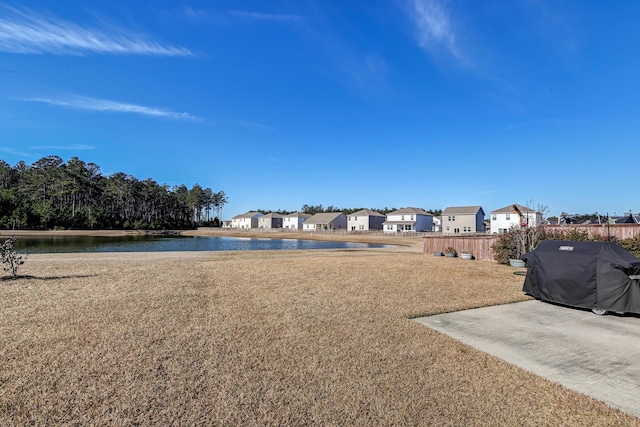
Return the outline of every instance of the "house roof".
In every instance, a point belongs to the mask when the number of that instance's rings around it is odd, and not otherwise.
[[[340,216],[344,216],[343,212],[332,212],[328,213],[318,213],[312,216],[304,222],[306,224],[328,224],[330,223]]]
[[[264,216],[263,215],[261,212],[247,212],[247,213],[234,216],[232,219],[255,218],[254,217]]]
[[[273,212],[265,215],[259,218],[262,219],[283,218],[283,215]]]
[[[433,215],[421,209],[412,207],[407,207],[389,213],[388,215],[410,214],[420,215],[424,215],[433,216]]]
[[[287,217],[293,217],[300,218],[298,217],[305,218],[309,218],[313,215],[301,212],[294,212],[292,213],[284,216]]]
[[[615,223],[622,224],[626,223],[627,224],[638,224],[639,222],[635,215],[631,213],[621,218],[616,220]]]
[[[513,207],[515,206],[522,212],[532,213],[536,213],[536,211],[530,208],[517,204],[511,204],[499,209],[493,211],[490,213],[517,213]]]
[[[481,206],[461,206],[459,207],[447,207],[442,213],[443,216],[448,215],[458,214],[462,215],[466,214],[467,215],[471,214],[475,215],[481,210],[484,215],[484,211]]]
[[[378,212],[372,210],[366,209],[364,209],[350,214],[349,216],[376,216],[383,217],[386,215],[383,215]]]

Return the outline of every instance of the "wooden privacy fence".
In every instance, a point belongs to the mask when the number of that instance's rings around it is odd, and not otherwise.
[[[547,231],[566,232],[572,230],[578,230],[586,232],[591,239],[596,236],[600,236],[606,238],[610,236],[618,240],[628,239],[633,238],[640,234],[640,224],[591,224],[587,225],[570,224],[566,225],[545,225],[541,227]]]
[[[444,251],[445,248],[452,247],[459,253],[466,252],[472,253],[475,258],[481,260],[489,260],[494,261],[492,246],[498,239],[498,235],[448,235],[437,233],[425,236],[423,250],[424,254],[433,254],[434,251]],[[578,225],[570,224],[572,225],[545,225],[540,227],[547,231],[560,232],[568,232],[572,230],[579,230],[587,233],[591,239],[597,236],[606,239],[610,236],[613,239],[620,240],[633,238],[640,235],[640,224],[600,224]]]
[[[447,235],[435,235],[423,237],[424,247],[423,252],[426,254],[432,254],[436,251],[443,252],[446,247],[453,247],[459,253],[465,252],[473,254],[476,259],[483,260],[494,260],[492,246],[499,236],[495,235],[455,236]]]

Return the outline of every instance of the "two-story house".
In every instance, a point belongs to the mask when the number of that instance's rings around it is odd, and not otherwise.
[[[378,212],[366,209],[364,209],[348,215],[347,229],[350,231],[381,230],[386,217]]]
[[[283,224],[283,216],[280,214],[274,212],[264,215],[258,219],[258,228],[265,229],[269,229],[282,228]]]
[[[234,216],[232,219],[231,226],[232,228],[247,229],[254,228],[258,228],[258,220],[263,214],[259,212],[247,212],[247,213]]]
[[[282,227],[285,229],[289,229],[298,230],[303,229],[303,224],[306,220],[312,216],[312,215],[306,213],[300,212],[294,212],[283,217],[283,223]]]
[[[388,213],[385,221],[383,224],[384,232],[429,232],[433,230],[433,215],[419,208],[407,207]]]
[[[481,206],[463,206],[459,207],[447,207],[442,213],[442,233],[447,234],[482,233],[486,231],[484,221],[485,213]]]
[[[507,232],[511,227],[534,227],[543,223],[543,214],[532,209],[518,204],[512,204],[491,212],[491,225],[490,229],[491,233],[499,234]]]

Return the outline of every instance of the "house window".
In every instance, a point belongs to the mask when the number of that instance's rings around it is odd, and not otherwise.
[[[509,221],[510,219],[510,215],[508,212],[506,215],[506,220]]]
[[[446,230],[449,231],[450,229],[449,225],[448,227],[447,225]]]
[[[411,219],[413,222],[414,218],[414,215],[411,215]]]
[[[364,230],[364,225],[359,225],[359,229],[362,230]]]
[[[402,222],[403,221],[405,220],[404,215],[401,216],[401,217]]]
[[[497,220],[497,216],[498,215],[494,214],[492,216],[492,221],[496,221]]]
[[[451,221],[455,221],[455,215],[453,216],[448,216],[448,220]]]

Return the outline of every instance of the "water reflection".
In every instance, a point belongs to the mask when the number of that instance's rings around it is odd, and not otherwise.
[[[222,251],[245,250],[299,250],[357,248],[383,248],[389,245],[358,243],[322,241],[288,239],[245,238],[227,237],[190,236],[126,235],[128,236],[45,236],[40,237],[30,236],[19,236],[16,246],[17,253],[66,253],[89,252],[152,252],[175,251]]]

